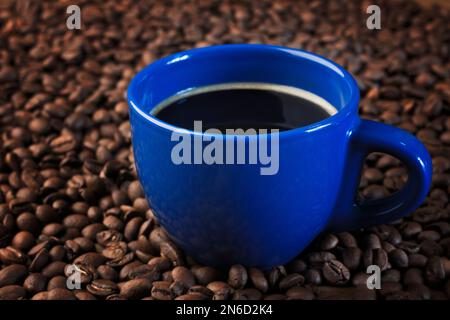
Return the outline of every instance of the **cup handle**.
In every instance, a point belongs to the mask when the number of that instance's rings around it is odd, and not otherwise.
[[[360,228],[378,224],[384,224],[400,218],[410,213],[418,207],[425,198],[431,184],[432,170],[432,162],[429,154],[422,143],[406,131],[378,122],[362,119],[360,125],[350,135],[349,152],[343,175],[343,180],[337,207],[330,223],[330,229],[336,232]],[[408,171],[408,180],[403,189],[383,199],[371,200],[366,200],[361,203],[355,203],[356,191],[359,185],[362,167],[364,159],[370,152],[384,152],[396,157],[404,163]]]

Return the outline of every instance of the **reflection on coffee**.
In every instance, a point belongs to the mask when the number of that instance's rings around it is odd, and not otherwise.
[[[261,129],[276,129],[283,131],[306,126],[325,119],[335,114],[337,110],[324,99],[310,92],[296,88],[282,85],[262,83],[226,83],[224,84],[207,86],[194,89],[177,94],[162,102],[152,110],[152,114],[161,120],[175,126],[191,130],[194,130],[194,121],[202,121],[203,129],[206,130],[212,128],[218,129],[225,134],[225,129],[253,129],[257,131]]]

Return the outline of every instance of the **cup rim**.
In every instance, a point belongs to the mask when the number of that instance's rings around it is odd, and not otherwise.
[[[161,129],[181,134],[185,134],[216,137],[229,138],[243,137],[251,139],[260,135],[251,135],[217,134],[212,133],[198,132],[184,128],[178,127],[169,123],[159,119],[148,112],[143,111],[140,106],[136,103],[135,87],[146,75],[154,70],[171,64],[182,59],[210,52],[219,51],[223,49],[232,50],[242,50],[249,49],[266,51],[268,50],[281,51],[292,55],[299,59],[306,59],[329,69],[340,76],[340,79],[348,84],[350,91],[350,98],[343,107],[338,110],[335,114],[320,121],[305,126],[278,132],[280,138],[288,138],[294,136],[303,135],[325,129],[331,125],[340,123],[353,113],[358,113],[358,105],[360,97],[360,92],[356,81],[350,73],[337,63],[318,54],[300,49],[274,45],[260,44],[223,44],[191,49],[179,52],[166,56],[155,61],[146,66],[133,77],[127,88],[127,101],[131,112],[132,108],[144,121]]]

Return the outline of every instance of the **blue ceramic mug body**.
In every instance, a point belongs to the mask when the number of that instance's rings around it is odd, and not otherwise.
[[[191,50],[175,54],[154,62],[136,75],[128,89],[134,156],[138,174],[150,206],[161,224],[168,232],[174,242],[200,263],[216,266],[225,266],[237,263],[249,266],[267,268],[287,262],[301,252],[324,229],[340,231],[390,222],[412,212],[424,199],[431,182],[431,160],[424,146],[410,134],[394,127],[371,121],[361,120],[358,116],[359,90],[353,77],[340,66],[320,56],[300,50],[266,45],[224,45]],[[176,143],[171,138],[175,132],[197,138],[203,134],[173,126],[154,117],[153,110],[160,102],[185,90],[212,85],[234,82],[253,82],[280,84],[303,89],[322,97],[334,106],[339,112],[323,120],[301,128],[279,132],[279,171],[272,175],[261,175],[260,166],[249,164],[226,165],[222,164],[174,164],[171,153]],[[357,203],[355,199],[364,157],[371,152],[385,152],[399,158],[408,169],[408,181],[402,190],[384,199]],[[258,136],[220,135],[214,139],[242,139],[242,143],[249,143]]]

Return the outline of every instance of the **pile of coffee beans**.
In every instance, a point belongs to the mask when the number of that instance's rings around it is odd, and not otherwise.
[[[65,9],[75,1],[1,1],[0,8],[0,299],[109,299],[218,299],[450,299],[450,40],[450,11],[435,7],[423,9],[411,1],[374,1],[381,7],[381,31],[366,28],[366,8],[371,2],[335,0],[184,1],[178,0],[156,1],[77,1],[82,13],[81,30],[67,30]],[[362,116],[398,126],[416,135],[426,146],[433,158],[433,186],[424,204],[409,217],[384,225],[357,231],[322,235],[302,254],[286,265],[264,270],[236,265],[224,271],[197,264],[171,242],[148,206],[135,172],[130,141],[130,127],[125,93],[128,83],[136,72],[159,57],[185,49],[223,43],[268,43],[300,48],[321,54],[343,65],[357,77],[362,97],[360,108]],[[379,198],[402,188],[408,175],[398,160],[382,154],[372,154],[367,159],[362,179],[360,197]],[[381,290],[368,290],[366,268],[373,263],[381,268]]]

